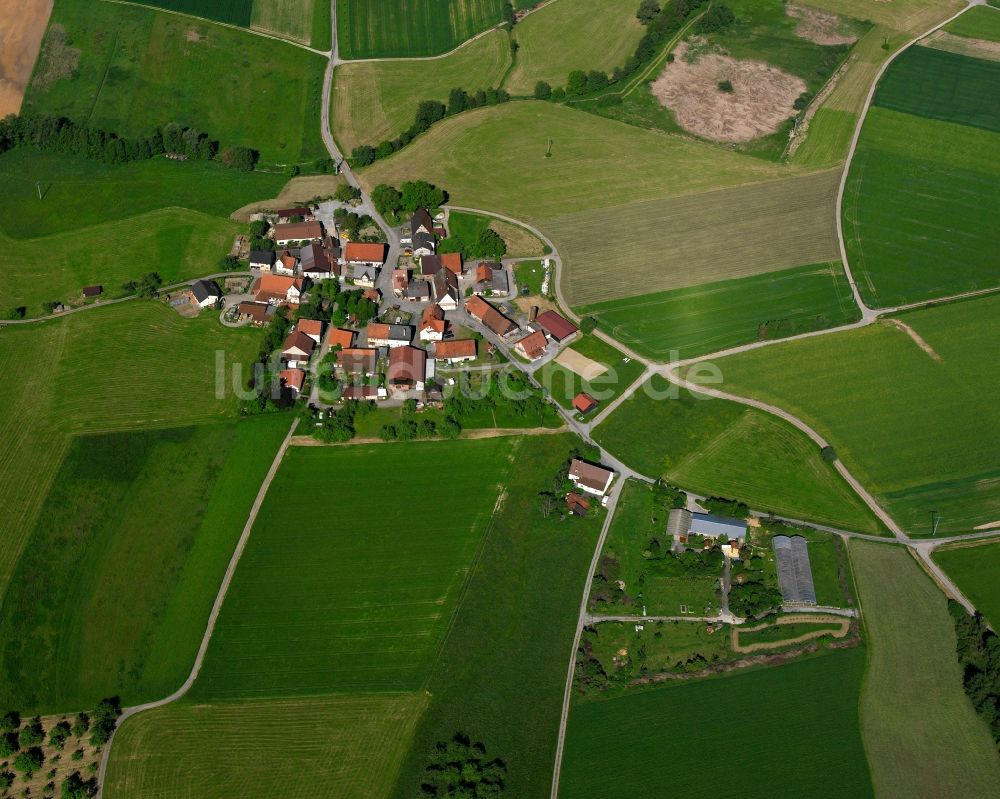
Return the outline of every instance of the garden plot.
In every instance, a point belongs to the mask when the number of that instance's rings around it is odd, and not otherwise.
[[[722,142],[746,142],[777,131],[794,111],[793,103],[807,88],[805,81],[762,61],[737,59],[717,53],[690,54],[686,42],[676,49],[677,59],[669,64],[650,88],[661,103],[672,111],[678,124],[688,131],[704,138]]]

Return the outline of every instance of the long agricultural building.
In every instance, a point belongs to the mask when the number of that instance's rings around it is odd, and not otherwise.
[[[792,536],[778,535],[773,538],[772,544],[775,555],[780,589],[785,605],[817,605],[816,596],[808,553],[807,542],[802,536]]]

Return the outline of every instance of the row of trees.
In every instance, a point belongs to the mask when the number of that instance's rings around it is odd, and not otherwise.
[[[988,725],[996,743],[1000,746],[1000,638],[989,628],[981,614],[969,615],[958,602],[949,599],[949,611],[955,627],[957,656],[962,670],[963,688],[977,712]]]
[[[366,166],[399,150],[434,124],[448,116],[476,108],[504,103],[510,101],[510,94],[501,88],[480,89],[472,95],[460,87],[451,90],[447,104],[437,100],[424,100],[418,106],[413,123],[408,129],[392,140],[384,140],[376,146],[365,144],[352,149],[351,160],[355,166]]]
[[[244,171],[253,171],[259,158],[258,151],[241,145],[230,146],[220,152],[220,143],[199,130],[174,123],[155,128],[147,135],[133,138],[119,136],[115,133],[81,124],[64,117],[45,115],[23,114],[6,116],[0,122],[0,153],[19,147],[30,147],[44,151],[78,156],[104,163],[117,164],[145,160],[168,153],[176,153],[192,160],[215,160],[228,167]]]

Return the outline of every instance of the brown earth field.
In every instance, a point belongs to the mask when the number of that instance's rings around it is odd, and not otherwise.
[[[651,87],[653,95],[672,112],[678,124],[691,133],[717,142],[746,142],[774,132],[794,113],[793,103],[807,88],[803,80],[762,61],[740,60],[722,54],[704,53],[690,60],[686,59],[687,42],[677,47],[675,62],[667,64]],[[719,84],[727,80],[731,85],[731,91],[723,91]]]
[[[31,76],[53,4],[53,0],[0,0],[0,61],[0,117],[19,112],[26,87]]]

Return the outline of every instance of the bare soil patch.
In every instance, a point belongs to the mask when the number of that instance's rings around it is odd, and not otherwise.
[[[846,636],[850,628],[851,620],[844,617],[825,615],[815,615],[811,616],[805,614],[798,616],[781,617],[777,621],[777,625],[787,625],[799,623],[840,623],[839,629],[834,630],[826,629],[810,631],[795,637],[782,640],[758,642],[746,645],[740,645],[739,640],[740,633],[750,633],[769,627],[767,623],[746,628],[732,627],[732,636],[731,643],[734,651],[741,653],[747,653],[798,644],[824,636],[830,636],[836,639],[840,639]]]
[[[911,327],[907,324],[897,319],[887,319],[887,323],[905,333],[925,352],[933,359],[940,362],[942,360],[940,355]]]
[[[854,35],[843,31],[843,21],[838,15],[818,9],[786,4],[786,14],[798,21],[795,30],[796,35],[802,38],[824,46],[847,44],[853,44],[858,38]]]
[[[677,57],[673,63],[668,63],[661,74],[651,86],[652,92],[662,104],[671,110],[678,124],[686,130],[704,138],[721,142],[746,142],[774,132],[794,113],[793,103],[807,88],[803,80],[764,62],[752,60],[739,60],[723,54],[705,53],[688,60],[684,58],[688,43],[682,43],[676,50]],[[732,91],[721,91],[720,84],[729,81]]]
[[[0,26],[0,117],[18,113],[37,58],[54,0],[0,0],[0,19],[4,20]]]
[[[575,373],[585,380],[590,381],[606,373],[609,369],[605,365],[595,361],[568,347],[556,356],[555,362]]]
[[[946,31],[939,30],[922,40],[920,45],[965,56],[1000,62],[1000,42],[957,36]]]

